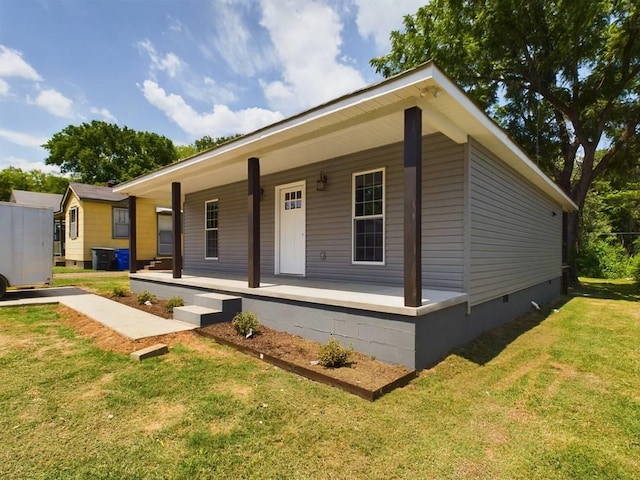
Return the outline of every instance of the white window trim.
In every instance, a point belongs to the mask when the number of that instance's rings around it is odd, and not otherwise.
[[[69,208],[69,239],[72,240],[79,238],[79,206],[75,205]],[[71,236],[72,230],[71,226],[75,223],[75,236]],[[74,210],[75,212],[75,222],[72,222],[71,218],[71,214]]]
[[[352,173],[352,188],[351,193],[352,209],[351,228],[352,226],[351,243],[352,265],[373,265],[380,266],[386,264],[386,167],[381,167],[363,171]],[[383,222],[383,229],[382,233],[383,237],[383,254],[381,262],[361,261],[355,260],[355,221],[358,219],[365,219],[368,218],[382,218]],[[382,171],[382,214],[356,217],[355,212],[355,203],[356,177],[362,175]]]
[[[126,207],[119,207],[113,206],[112,209],[112,238],[117,239],[128,239],[129,237],[129,227],[130,223],[125,224],[127,225],[127,234],[124,236],[120,236],[116,235],[116,216],[115,214],[116,210],[123,210],[127,211],[127,216],[128,214],[128,208]],[[131,222],[130,221],[129,217],[126,218]],[[124,224],[120,224],[118,225],[122,225]]]
[[[219,260],[220,239],[219,232],[219,227],[207,229],[207,204],[216,202],[218,205],[218,215],[219,213],[219,198],[208,200],[204,202],[205,207],[204,210],[204,260]],[[210,230],[214,230],[218,231],[218,256],[214,257],[207,257],[207,232]],[[218,218],[218,224],[219,222],[219,216]]]

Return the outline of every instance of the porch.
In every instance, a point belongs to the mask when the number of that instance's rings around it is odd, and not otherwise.
[[[404,306],[404,288],[397,286],[312,280],[290,277],[262,277],[259,287],[248,288],[246,276],[226,273],[215,277],[191,275],[174,278],[170,272],[141,272],[130,274],[131,290],[137,293],[147,290],[161,298],[182,297],[187,308],[192,307],[194,312],[207,310],[199,300],[211,301],[216,294],[224,301],[232,301],[234,310],[254,311],[263,325],[323,343],[333,336],[356,350],[390,363],[399,363],[413,369],[423,368],[436,362],[452,347],[452,341],[466,321],[468,295],[460,292],[422,289],[422,305],[415,307]],[[231,313],[225,306],[219,309],[225,313],[225,317],[211,322],[228,320]]]
[[[130,274],[131,279],[151,283],[178,286],[201,290],[246,296],[263,297],[276,300],[285,300],[367,311],[418,317],[459,304],[466,304],[469,295],[459,292],[426,289],[422,289],[422,304],[418,307],[408,307],[404,305],[404,287],[361,283],[310,280],[302,278],[278,276],[262,276],[259,288],[248,288],[246,276],[230,273],[214,277],[182,274],[181,278],[174,278],[170,272],[144,272]]]

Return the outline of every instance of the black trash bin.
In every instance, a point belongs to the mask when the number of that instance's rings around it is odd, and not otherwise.
[[[112,248],[95,247],[91,249],[92,251],[92,266],[93,270],[115,270],[116,265],[115,258],[115,250]]]

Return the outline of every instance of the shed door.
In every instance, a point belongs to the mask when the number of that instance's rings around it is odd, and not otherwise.
[[[306,201],[305,196],[305,182],[276,187],[278,201],[277,206],[276,230],[277,236],[275,273],[280,274],[305,275],[305,231],[306,227],[305,222]]]

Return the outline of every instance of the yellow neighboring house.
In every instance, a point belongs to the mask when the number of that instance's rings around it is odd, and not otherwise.
[[[71,182],[62,199],[61,208],[66,224],[65,241],[65,257],[67,267],[92,268],[92,249],[129,249],[129,205],[128,196],[113,192],[111,187],[97,186]],[[139,198],[136,203],[137,209],[137,254],[139,266],[161,259],[166,259],[172,257],[171,209],[158,204],[154,200]]]

